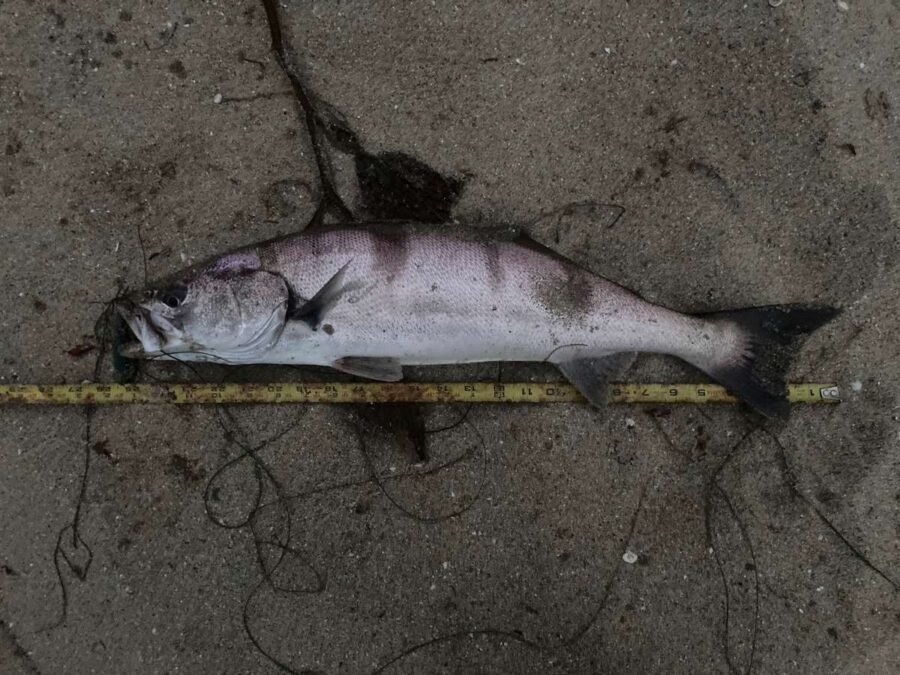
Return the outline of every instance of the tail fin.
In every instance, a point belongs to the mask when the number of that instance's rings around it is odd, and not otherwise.
[[[790,305],[775,305],[705,314],[704,319],[732,324],[746,340],[739,347],[742,351],[727,363],[714,365],[699,363],[695,364],[755,409],[768,417],[787,417],[789,406],[786,396],[785,375],[794,356],[808,335],[840,313],[839,309],[821,305],[794,304]]]

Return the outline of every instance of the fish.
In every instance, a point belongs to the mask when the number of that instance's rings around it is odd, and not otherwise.
[[[822,304],[769,305],[699,314],[682,313],[647,301],[634,292],[597,274],[539,243],[520,231],[372,222],[366,225],[335,226],[258,243],[220,256],[130,296],[116,307],[134,337],[120,348],[124,357],[232,364],[285,364],[326,366],[359,377],[390,382],[402,380],[404,366],[510,361],[551,363],[597,408],[606,405],[609,382],[634,352],[672,355],[701,370],[766,417],[787,416],[785,374],[807,336],[837,315],[840,309]]]

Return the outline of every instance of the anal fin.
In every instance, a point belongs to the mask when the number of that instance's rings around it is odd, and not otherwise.
[[[396,382],[403,378],[402,367],[397,359],[388,357],[360,357],[348,356],[337,359],[330,366],[344,373],[381,381]]]
[[[576,358],[555,363],[562,373],[593,406],[604,407],[608,401],[608,380],[628,368],[635,356],[632,352],[624,352],[600,356],[581,358]]]

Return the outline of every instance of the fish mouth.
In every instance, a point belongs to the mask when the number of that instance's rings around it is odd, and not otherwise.
[[[126,358],[154,358],[164,355],[168,339],[155,313],[148,309],[127,300],[116,305],[116,311],[125,322],[135,339],[124,343],[118,349],[120,355]]]

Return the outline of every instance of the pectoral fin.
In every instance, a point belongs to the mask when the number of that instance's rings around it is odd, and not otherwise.
[[[317,330],[323,318],[334,304],[347,292],[358,288],[358,284],[344,284],[345,273],[352,261],[351,259],[339,269],[311,299],[304,301],[293,300],[285,318],[290,321],[302,321],[308,324],[313,330]]]
[[[347,356],[334,361],[331,366],[340,371],[350,374],[375,380],[393,382],[401,380],[403,376],[402,368],[398,360],[393,358],[365,357],[359,357]]]
[[[608,401],[608,380],[626,369],[634,359],[634,353],[617,353],[605,356],[586,358],[578,358],[556,363],[562,373],[593,406],[604,407]]]

